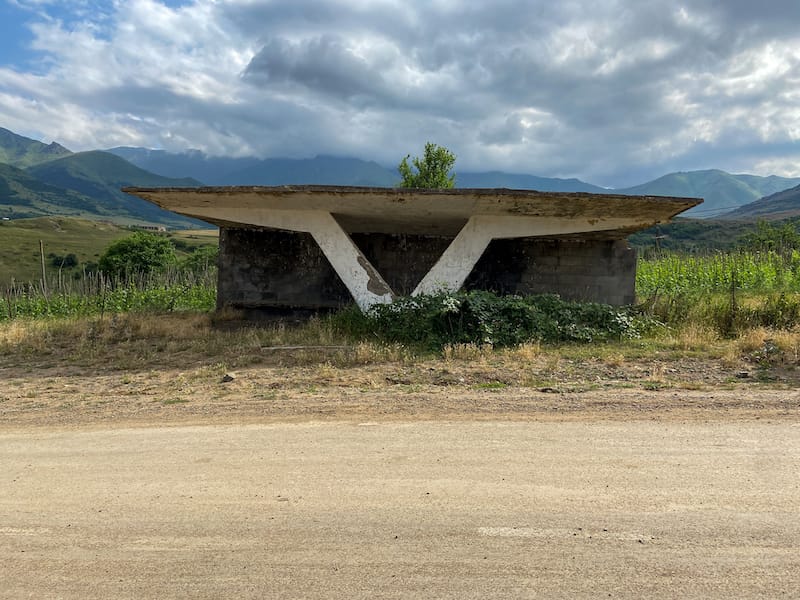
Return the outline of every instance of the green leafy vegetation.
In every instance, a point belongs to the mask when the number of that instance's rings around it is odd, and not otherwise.
[[[51,286],[52,292],[45,292],[39,285],[19,285],[7,289],[0,301],[0,321],[24,318],[71,318],[126,313],[188,311],[208,312],[214,308],[216,303],[216,273],[213,268],[203,273],[196,273],[174,270],[160,273],[140,274],[122,279],[106,277],[99,273],[86,275],[75,281],[64,281],[58,286]]]
[[[755,231],[751,231],[742,236],[738,244],[745,248],[756,251],[775,251],[782,254],[800,249],[800,234],[797,227],[797,222],[769,223],[758,221]]]
[[[733,252],[698,255],[665,254],[661,257],[640,261],[637,276],[637,292],[642,298],[655,294],[677,295],[689,292],[704,293],[729,291],[732,285],[738,290],[745,290],[753,292],[800,292],[800,252],[793,250],[786,254],[770,251],[760,252],[743,250]]]
[[[640,306],[619,308],[601,304],[567,302],[553,295],[529,296],[502,296],[480,291],[446,293],[399,299],[394,304],[380,305],[364,314],[354,307],[322,319],[341,339],[382,344],[446,353],[448,347],[500,348],[542,343],[614,343],[634,339],[649,339],[692,328],[724,337],[742,336],[753,330],[791,330],[800,326],[800,237],[793,225],[762,224],[741,238],[735,251],[703,254],[665,253],[641,259],[636,280]],[[178,236],[119,230],[126,237],[111,242],[99,261],[99,270],[87,269],[81,254],[74,252],[51,252],[48,256],[51,278],[46,285],[40,280],[0,288],[0,320],[27,318],[72,318],[124,313],[210,312],[216,305],[216,237],[205,232],[185,233]],[[61,276],[72,269],[75,277]]]
[[[41,279],[41,259],[39,241],[43,243],[47,266],[47,278],[56,277],[60,268],[63,276],[82,276],[83,272],[94,270],[100,257],[112,242],[131,235],[132,229],[105,222],[57,217],[24,219],[0,221],[0,292],[14,282],[21,283],[36,282]],[[165,234],[175,247],[178,261],[195,261],[201,263],[210,258],[209,264],[213,266],[219,233],[213,229],[203,230],[176,230]],[[71,268],[67,265],[56,264],[54,257],[65,257],[71,254],[77,258],[78,264]],[[195,258],[193,254],[199,250],[202,254]]]
[[[409,165],[410,154],[406,156],[399,164],[398,169],[402,179],[398,187],[404,188],[445,189],[455,187],[455,174],[451,173],[456,159],[455,155],[444,147],[428,142],[425,146],[423,158],[414,157]]]
[[[711,327],[722,335],[732,336],[756,327],[779,329],[789,329],[800,325],[800,236],[794,223],[775,224],[759,223],[755,229],[739,238],[736,249],[726,252],[688,255],[680,253],[668,253],[639,261],[637,275],[637,293],[656,317],[673,326],[688,322]]]
[[[629,235],[629,243],[645,257],[657,256],[665,251],[685,253],[706,253],[720,251],[729,251],[741,245],[739,240],[756,229],[756,224],[752,222],[708,220],[677,218],[670,223],[657,226]]]
[[[125,277],[136,274],[147,274],[153,272],[162,272],[169,266],[177,262],[174,245],[166,237],[146,232],[137,232],[132,235],[112,243],[100,258],[98,264],[98,269],[106,275],[115,278]]]
[[[449,345],[460,344],[490,345],[496,347],[515,346],[533,341],[554,342],[572,341],[587,342],[638,337],[647,326],[647,319],[635,316],[629,310],[601,304],[568,302],[553,295],[522,296],[499,296],[485,291],[471,291],[400,298],[391,304],[377,305],[364,314],[354,308],[334,317],[346,333],[368,339],[377,337],[385,342],[402,344],[432,350],[440,350]]]

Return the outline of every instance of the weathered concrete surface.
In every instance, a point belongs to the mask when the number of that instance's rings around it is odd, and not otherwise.
[[[85,429],[0,432],[4,479],[0,494],[0,597],[9,598],[521,598],[795,598],[800,587],[800,428],[793,422],[654,423],[641,421],[540,423],[435,421],[420,423],[331,423]]]
[[[337,308],[352,301],[348,291],[326,259],[310,234],[275,231],[223,228],[220,232],[220,243],[217,300],[218,309],[228,306],[248,310],[271,309],[305,309],[312,310]]]
[[[429,190],[314,186],[284,186],[278,187],[178,188],[156,189],[129,188],[125,190],[170,210],[218,224],[223,229],[287,230],[309,234],[361,310],[408,293],[404,290],[411,280],[416,282],[411,295],[461,289],[471,278],[473,287],[515,293],[555,293],[567,298],[618,304],[634,302],[635,256],[625,247],[601,242],[622,240],[628,233],[662,222],[702,201],[697,199],[482,189]],[[262,236],[266,243],[237,244],[234,233],[221,240],[220,280],[218,305],[254,310],[320,310],[343,305],[336,290],[294,281],[307,275],[309,281],[329,280],[328,274],[310,269],[311,264],[321,264],[318,251],[315,257],[281,254],[284,264],[275,265],[275,257],[257,258],[258,253],[272,255],[276,246]],[[555,244],[541,263],[519,243],[499,261],[482,261],[483,268],[475,269],[493,240],[534,238],[582,238],[585,243],[581,247]],[[420,247],[403,256],[404,265],[379,253],[371,257],[352,239],[354,234],[384,235],[419,240]],[[449,240],[430,266],[417,278],[418,265],[425,263],[431,249],[430,237]],[[508,272],[509,263],[522,269],[513,275]],[[487,273],[486,265],[506,265]],[[390,280],[398,279],[403,287],[395,289]],[[518,258],[527,253],[530,259],[523,264]]]
[[[128,188],[124,191],[155,203],[168,210],[209,221],[222,227],[257,223],[260,217],[274,211],[324,211],[332,213],[347,233],[377,233],[456,236],[472,216],[511,216],[559,220],[573,224],[582,223],[589,229],[599,229],[604,221],[608,222],[608,229],[618,232],[614,237],[621,238],[633,231],[663,222],[703,201],[696,198],[683,198],[497,189],[460,189],[438,190],[374,188],[333,186],[279,186],[271,187],[147,188]]]
[[[635,302],[636,253],[625,240],[584,240],[528,239],[524,240],[494,240],[476,266],[466,283],[467,289],[490,289],[502,294],[532,294],[555,293],[568,300],[600,302],[616,305],[629,305]]]
[[[603,302],[620,305],[634,303],[636,254],[624,241],[602,240],[562,240],[529,238],[521,240],[495,240],[490,243],[464,283],[465,289],[483,289],[505,294],[556,293],[567,299]],[[314,310],[338,308],[352,302],[350,295],[310,235],[269,230],[223,228],[220,234],[220,262],[218,292],[218,307],[229,306],[241,309],[281,313],[299,309]],[[452,239],[441,237],[376,234],[354,234],[352,239],[397,294],[409,295],[448,246]]]

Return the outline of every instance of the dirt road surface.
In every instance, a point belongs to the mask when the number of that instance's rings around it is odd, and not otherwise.
[[[786,414],[785,391],[764,396],[782,407],[759,416],[707,419],[708,412],[688,417],[639,419],[641,410],[558,419],[450,418],[400,419],[363,409],[358,419],[255,422],[243,425],[207,420],[199,424],[97,421],[34,426],[20,413],[0,430],[0,598],[800,598],[800,420]],[[637,406],[658,395],[641,392]]]

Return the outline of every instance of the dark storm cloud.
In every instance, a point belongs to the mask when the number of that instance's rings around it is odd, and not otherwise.
[[[497,0],[491,3],[438,0],[400,3],[388,0],[265,0],[195,1],[171,10],[152,0],[120,2],[113,26],[94,36],[91,28],[70,32],[51,23],[41,26],[36,43],[51,52],[55,67],[41,80],[0,71],[0,93],[10,94],[15,113],[37,118],[37,106],[56,103],[51,113],[73,111],[72,136],[91,131],[86,144],[104,136],[118,143],[184,144],[218,153],[274,155],[352,154],[390,164],[430,140],[453,148],[462,168],[497,168],[557,176],[577,176],[603,184],[633,184],[649,173],[687,167],[687,163],[747,171],[763,149],[764,165],[778,164],[778,148],[790,153],[800,136],[800,1],[695,0],[691,2],[620,0]]]
[[[277,87],[298,85],[303,88],[343,98],[351,98],[355,96],[374,96],[380,93],[384,86],[383,78],[380,72],[362,58],[356,56],[343,44],[341,39],[334,36],[324,35],[295,44],[280,38],[269,41],[250,62],[244,74],[245,78],[258,82],[267,87]]]

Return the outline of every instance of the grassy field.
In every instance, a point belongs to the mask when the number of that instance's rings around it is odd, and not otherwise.
[[[470,343],[501,347],[535,342],[620,340],[681,335],[703,339],[738,339],[755,330],[793,332],[800,328],[800,252],[789,245],[776,250],[739,249],[705,254],[664,253],[640,260],[637,276],[638,307],[616,309],[599,305],[562,305],[557,300],[485,297],[478,295],[453,295],[412,301],[407,310],[378,311],[366,318],[357,311],[341,313],[329,324],[351,342],[377,340],[387,343],[421,344],[419,331],[436,334],[428,349]],[[68,271],[45,291],[39,287],[39,239],[45,244],[45,256],[74,253],[80,262],[74,271],[81,274],[81,264],[96,261],[111,241],[130,234],[130,230],[102,223],[69,219],[50,218],[0,222],[0,279],[35,282],[33,286],[8,287],[0,298],[0,321],[19,318],[90,318],[128,313],[155,314],[177,311],[206,313],[215,309],[215,267],[180,262],[165,273],[115,281],[96,275],[73,278]],[[180,258],[194,255],[196,248],[217,246],[216,230],[169,232]],[[48,258],[50,280],[58,270]]]
[[[12,281],[23,282],[39,281],[41,274],[41,267],[39,241],[43,241],[47,267],[50,271],[57,271],[58,267],[51,264],[50,255],[65,256],[69,254],[75,254],[79,262],[77,269],[81,271],[81,265],[96,262],[107,247],[114,241],[131,234],[131,229],[106,222],[56,217],[43,217],[39,218],[0,221],[0,289]],[[217,244],[217,230],[181,230],[168,233],[176,243],[179,256],[188,254],[191,248]]]

